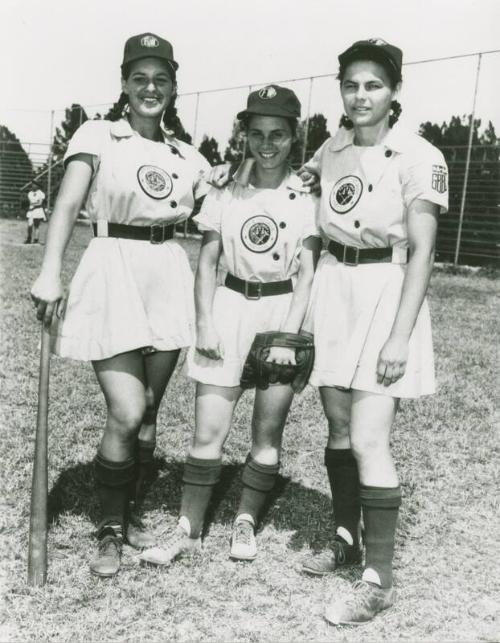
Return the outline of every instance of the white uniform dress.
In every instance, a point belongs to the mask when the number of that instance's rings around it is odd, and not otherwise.
[[[98,360],[138,348],[163,351],[188,346],[192,342],[194,322],[193,279],[185,250],[173,239],[157,245],[143,240],[103,237],[108,222],[138,226],[164,225],[177,223],[186,219],[192,211],[196,199],[205,195],[208,190],[202,174],[211,166],[194,148],[164,133],[164,142],[155,142],[142,137],[124,119],[115,122],[95,120],[84,123],[71,139],[65,157],[66,161],[78,153],[91,154],[94,162],[94,171],[85,207],[91,221],[98,224],[98,236],[91,240],[81,259],[71,283],[64,319],[56,326],[54,351],[61,356],[84,360]]]
[[[353,144],[353,132],[341,128],[334,137],[327,140],[307,165],[320,174],[322,193],[318,218],[321,231],[326,238],[358,249],[393,247],[393,263],[370,263],[354,266],[344,265],[327,251],[322,255],[315,276],[305,327],[314,333],[316,349],[315,364],[310,383],[317,386],[336,386],[404,398],[417,397],[435,392],[434,364],[430,318],[427,301],[424,300],[409,342],[409,355],[405,375],[395,383],[387,387],[377,382],[376,367],[380,351],[389,337],[398,309],[406,267],[405,263],[408,245],[406,216],[413,199],[423,199],[439,205],[441,212],[446,212],[448,199],[446,163],[440,151],[419,136],[396,125],[387,135],[382,144],[371,147],[358,147]]]
[[[46,221],[45,212],[43,206],[43,202],[45,198],[45,193],[39,189],[34,190],[30,190],[27,195],[29,203],[29,207],[26,216],[26,217],[31,225],[34,220],[41,220]]]
[[[319,236],[315,221],[316,198],[303,191],[301,180],[291,172],[277,189],[260,189],[235,182],[222,190],[212,189],[204,201],[201,211],[194,219],[202,231],[214,230],[222,236],[222,249],[221,262],[228,272],[245,281],[271,282],[291,279],[295,285],[300,263],[300,254],[304,240],[313,235]],[[189,351],[186,362],[186,372],[189,377],[203,383],[229,387],[238,385],[245,361],[256,333],[280,329],[287,318],[293,293],[268,296],[250,300],[240,293],[219,284],[216,290],[213,303],[213,321],[223,347],[224,355],[223,360],[213,360],[200,355],[193,346]]]

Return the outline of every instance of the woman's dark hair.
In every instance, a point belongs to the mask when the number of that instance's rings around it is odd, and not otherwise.
[[[395,90],[397,86],[402,80],[401,72],[396,69],[387,59],[384,54],[379,55],[374,51],[369,54],[360,52],[356,53],[340,66],[337,78],[341,84],[344,79],[347,67],[353,62],[364,60],[372,61],[382,66],[389,78],[391,89]],[[394,99],[391,103],[391,112],[389,116],[389,126],[392,128],[399,118],[402,112],[402,105]],[[343,114],[340,120],[339,126],[348,129],[353,129],[353,124],[347,115]]]
[[[289,124],[293,138],[294,138],[291,148],[290,155],[290,159],[300,158],[301,155],[302,145],[298,135],[299,123],[298,119],[291,117],[283,117]],[[246,133],[248,130],[251,118],[256,114],[246,114],[239,122],[240,131]],[[247,156],[249,155],[249,151],[247,147]]]
[[[177,114],[177,110],[175,106],[177,95],[176,89],[163,115],[162,122],[164,127],[173,132],[175,137],[184,132],[181,122]],[[121,119],[128,104],[128,96],[122,91],[120,96],[110,109],[105,118],[111,121],[116,121]],[[122,67],[122,78],[126,81],[130,74],[131,63]],[[172,81],[176,86],[176,73],[174,68],[168,65],[167,70]]]

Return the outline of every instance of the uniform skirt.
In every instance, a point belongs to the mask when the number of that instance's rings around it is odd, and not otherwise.
[[[224,358],[220,360],[209,359],[199,354],[193,346],[189,349],[185,365],[185,374],[197,381],[207,384],[230,387],[239,385],[244,364],[256,333],[279,330],[287,317],[293,293],[263,297],[257,300],[249,300],[244,295],[220,285],[215,292],[213,307],[213,321],[224,351]]]
[[[43,207],[35,207],[35,208],[28,210],[26,214],[26,218],[29,220],[41,220],[45,221],[46,219],[45,212]]]
[[[335,386],[403,398],[414,398],[435,392],[434,363],[430,317],[427,302],[424,300],[409,342],[409,354],[405,375],[395,383],[386,387],[377,382],[376,367],[380,351],[389,337],[398,309],[406,267],[396,264],[382,263],[364,264],[353,267],[344,265],[329,253],[325,253],[320,260],[313,285],[309,307],[304,327],[314,333],[316,353],[315,363],[310,383],[316,386]]]
[[[159,351],[175,350],[190,345],[193,337],[194,319],[193,277],[185,251],[173,240],[157,245],[142,241],[117,238],[93,238],[84,253],[70,285],[64,317],[55,325],[53,351],[60,356],[81,360],[100,360],[128,351],[141,348],[152,348]]]

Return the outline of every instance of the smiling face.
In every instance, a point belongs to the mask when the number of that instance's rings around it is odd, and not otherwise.
[[[122,80],[122,91],[127,94],[130,108],[136,115],[143,117],[159,118],[169,104],[175,92],[175,85],[171,77],[167,63],[157,58],[144,58],[131,63],[129,74],[127,78]]]
[[[359,60],[351,63],[347,66],[341,82],[341,94],[346,113],[353,123],[354,127],[370,127],[378,125],[389,118],[391,103],[397,97],[400,87],[400,82],[393,89],[389,76],[383,66],[375,62],[366,60]]]
[[[257,164],[263,169],[268,170],[275,169],[286,164],[291,151],[291,148],[294,138],[290,122],[285,117],[274,116],[252,115],[249,120],[247,131],[247,140],[250,151]]]

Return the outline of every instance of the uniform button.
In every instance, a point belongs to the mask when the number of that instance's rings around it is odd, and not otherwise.
[[[293,199],[297,198],[296,197],[295,193],[291,193],[289,196],[289,199],[293,200]]]
[[[272,256],[275,261],[278,261],[280,259],[280,255],[277,253],[273,253],[273,255]]]
[[[286,223],[284,222],[280,222],[279,225],[279,227],[283,229],[286,228]]]
[[[357,220],[354,221],[354,226],[355,228],[359,228],[360,226],[360,222]]]
[[[373,188],[373,186],[374,185],[370,184],[368,186],[368,191],[371,192],[372,192]]]
[[[386,150],[385,155],[388,158],[392,156],[392,151],[390,150]]]
[[[170,205],[172,208],[176,208],[177,206],[177,202],[174,200],[173,199],[170,203]]]
[[[178,179],[178,175],[175,173],[173,173],[172,176],[173,179]]]

